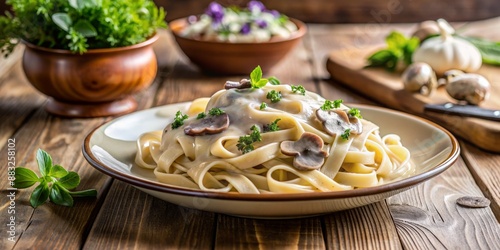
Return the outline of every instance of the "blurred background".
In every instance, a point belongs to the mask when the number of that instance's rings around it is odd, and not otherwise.
[[[305,1],[295,0],[261,0],[270,9],[275,9],[287,15],[301,20],[306,22],[323,23],[368,23],[372,22],[383,23],[418,22],[424,20],[431,19],[444,18],[449,21],[465,21],[478,20],[500,16],[500,0],[389,0],[309,0]],[[206,7],[213,0],[154,0],[158,5],[164,7],[167,12],[167,21],[197,13],[202,13]],[[221,0],[216,2],[226,6],[233,5],[245,5],[249,0]],[[4,13],[7,8],[4,0],[0,0],[0,13]]]

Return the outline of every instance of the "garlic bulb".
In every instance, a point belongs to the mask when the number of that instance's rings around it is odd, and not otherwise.
[[[454,29],[444,20],[440,18],[437,22],[440,29],[440,36],[430,38],[424,41],[418,49],[414,53],[412,58],[413,62],[424,62],[430,65],[438,75],[442,75],[446,71],[452,69],[458,69],[467,72],[473,72],[479,69],[482,63],[482,58],[478,49],[469,42],[457,37],[453,37]]]

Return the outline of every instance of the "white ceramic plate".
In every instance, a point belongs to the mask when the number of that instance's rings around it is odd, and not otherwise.
[[[455,162],[459,154],[459,146],[457,140],[447,131],[434,123],[418,117],[387,109],[361,105],[351,105],[359,108],[362,112],[364,118],[371,121],[380,126],[380,134],[396,133],[402,138],[402,142],[410,151],[412,155],[412,160],[416,165],[416,172],[413,176],[394,182],[374,187],[346,191],[302,194],[245,194],[208,192],[177,187],[157,182],[151,170],[141,169],[133,163],[136,151],[135,141],[139,135],[145,132],[155,130],[162,130],[172,119],[173,114],[178,110],[186,110],[190,103],[181,103],[154,108],[133,113],[113,120],[97,128],[86,137],[83,147],[83,155],[93,167],[112,177],[128,183],[149,194],[166,201],[183,206],[203,210],[246,217],[267,218],[279,218],[308,216],[326,213],[358,207],[382,200],[412,187],[441,173]]]

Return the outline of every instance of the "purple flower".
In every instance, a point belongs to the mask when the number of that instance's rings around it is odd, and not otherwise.
[[[246,35],[250,33],[251,28],[249,23],[245,23],[242,27],[240,31],[241,34]]]
[[[255,22],[258,26],[259,28],[263,29],[267,27],[268,25],[266,21],[261,19],[257,19],[256,21],[255,19]]]
[[[211,17],[214,23],[220,23],[222,20],[224,16],[224,7],[219,4],[215,2],[211,2],[205,12],[205,14],[206,14]]]
[[[265,12],[269,13],[275,17],[276,18],[278,18],[282,15],[276,10],[266,10]]]
[[[247,6],[250,11],[252,12],[257,11],[261,12],[265,10],[266,9],[263,3],[259,1],[255,1],[253,0],[249,2],[248,2]]]

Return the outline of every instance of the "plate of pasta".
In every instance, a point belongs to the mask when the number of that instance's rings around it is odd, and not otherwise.
[[[315,93],[305,90],[302,86],[266,84],[256,88],[247,79],[239,82],[226,82],[225,87],[210,97],[197,99],[191,102],[172,104],[140,111],[117,118],[97,128],[86,137],[83,147],[83,155],[93,167],[110,176],[128,183],[149,194],[169,202],[191,208],[245,217],[264,218],[281,218],[310,216],[358,207],[382,200],[419,184],[443,172],[455,162],[460,150],[457,140],[445,129],[427,120],[400,112],[383,108],[358,104],[346,105],[340,100],[327,100]]]

